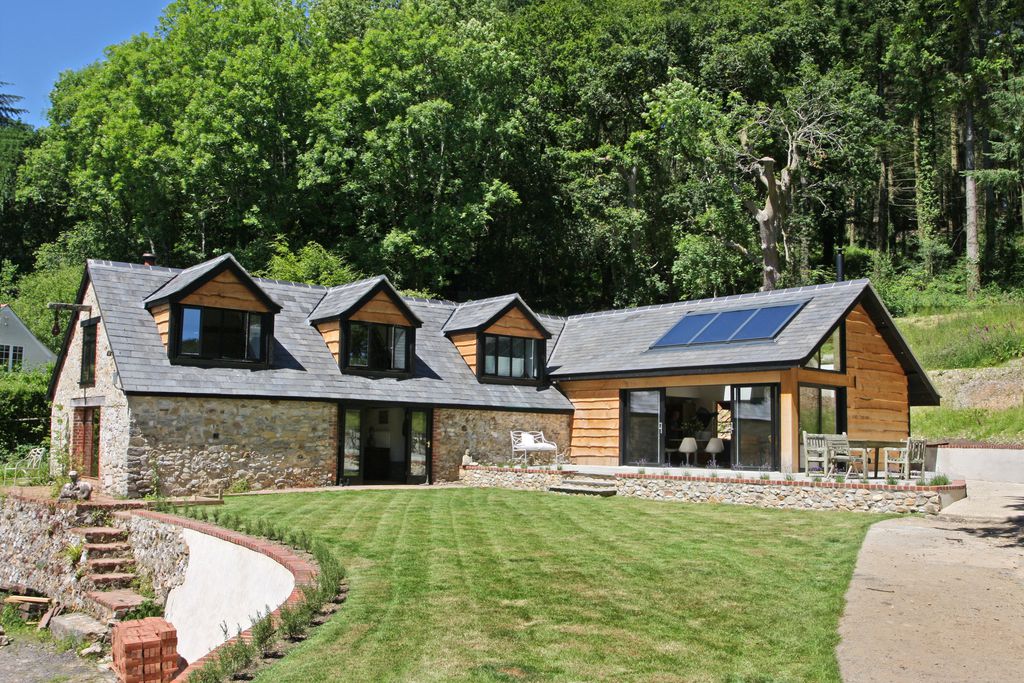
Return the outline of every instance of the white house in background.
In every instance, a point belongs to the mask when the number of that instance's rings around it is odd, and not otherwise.
[[[8,305],[0,303],[0,372],[15,371],[23,369],[27,370],[56,361],[56,357],[54,353],[38,340]]]

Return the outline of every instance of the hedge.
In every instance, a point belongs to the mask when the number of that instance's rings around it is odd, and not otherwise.
[[[48,368],[27,372],[0,372],[0,459],[4,459],[5,454],[13,452],[20,446],[36,446],[44,443],[48,437],[49,427],[50,404],[47,397],[49,374]]]

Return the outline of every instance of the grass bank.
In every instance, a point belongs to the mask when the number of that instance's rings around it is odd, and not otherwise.
[[[918,407],[912,409],[911,425],[915,436],[931,439],[961,439],[994,443],[1015,444],[1024,443],[1024,407],[1017,407],[1001,410],[994,410],[971,408]]]
[[[858,549],[868,526],[879,517],[850,513],[789,512],[729,506],[675,504],[625,499],[593,499],[491,489],[437,489],[293,494],[230,498],[227,509],[251,520],[266,517],[278,525],[304,529],[330,545],[347,568],[352,592],[342,610],[312,637],[258,679],[287,682],[391,680],[440,681],[624,680],[703,681],[839,681],[835,653],[838,620]]]
[[[927,369],[971,368],[995,366],[1015,358],[1024,356],[1024,302],[1016,300],[1003,303],[996,303],[983,307],[936,315],[900,318],[895,321],[915,355]]]

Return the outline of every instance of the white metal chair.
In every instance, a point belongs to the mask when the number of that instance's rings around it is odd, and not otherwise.
[[[530,452],[539,453],[553,453],[557,459],[558,452],[557,445],[545,438],[543,432],[533,431],[514,430],[510,432],[512,447],[512,461],[516,463],[529,464],[529,456]]]
[[[918,470],[923,477],[924,473],[926,454],[926,440],[908,438],[905,447],[897,449],[885,449],[884,464],[884,470],[888,477],[890,465],[898,465],[900,469],[900,476],[908,481],[915,465],[919,465]]]
[[[29,451],[28,455],[21,460],[14,463],[10,463],[4,466],[2,477],[3,485],[6,487],[9,475],[13,483],[16,483],[20,477],[27,477],[32,473],[36,473],[41,470],[46,451],[40,446]]]

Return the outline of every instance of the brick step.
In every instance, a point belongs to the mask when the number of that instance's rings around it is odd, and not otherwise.
[[[130,557],[131,546],[127,543],[121,542],[116,542],[112,543],[85,543],[84,547],[87,557],[96,559],[118,557]]]
[[[128,611],[137,607],[144,603],[146,598],[129,589],[115,589],[107,591],[95,591],[89,592],[85,595],[111,617],[121,617]]]
[[[128,538],[125,530],[113,527],[83,527],[81,528],[72,529],[72,532],[84,537],[86,543],[93,544],[106,544],[124,541]]]
[[[608,497],[617,495],[617,488],[613,486],[578,486],[568,483],[555,485],[549,487],[549,491],[562,493]]]
[[[133,558],[117,557],[119,558],[110,557],[106,558],[89,559],[86,563],[90,574],[108,574],[134,570],[135,562]]]
[[[133,580],[137,578],[134,573],[114,572],[108,573],[92,573],[86,575],[86,579],[94,586],[101,589],[111,588],[126,588],[130,586]]]

